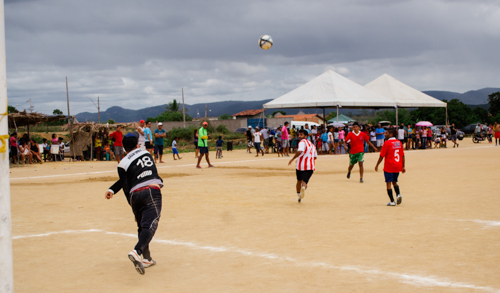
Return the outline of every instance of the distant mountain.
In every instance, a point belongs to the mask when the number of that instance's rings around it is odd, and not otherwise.
[[[424,93],[440,100],[445,100],[457,99],[461,100],[465,104],[469,105],[473,105],[488,104],[488,95],[489,95],[495,92],[499,92],[500,88],[484,88],[479,90],[469,91],[461,94],[461,93],[445,91],[423,91]]]
[[[157,106],[134,110],[126,109],[116,106],[111,107],[101,113],[101,121],[106,121],[112,119],[117,122],[130,122],[137,121],[151,117],[155,117],[165,111],[166,104]],[[474,105],[487,104],[487,99],[489,94],[500,91],[500,88],[485,88],[480,90],[470,91],[462,94],[460,93],[445,91],[423,91],[427,94],[441,100],[459,99],[466,104],[475,107]],[[208,117],[217,117],[223,114],[228,114],[232,115],[245,110],[254,109],[262,109],[262,105],[272,100],[263,100],[259,101],[227,101],[207,103],[208,113]],[[186,105],[187,112],[186,113],[195,118],[199,115],[199,117],[205,117],[205,103]],[[98,121],[98,113],[83,112],[76,115],[77,120],[81,122],[86,121]],[[322,114],[322,109],[282,109],[289,115],[296,114],[300,111],[310,114],[315,113]],[[356,115],[360,110],[352,109],[345,110],[341,108],[340,112],[345,114]],[[268,109],[265,114],[272,114],[276,109]],[[325,112],[328,113],[334,109],[330,109]]]

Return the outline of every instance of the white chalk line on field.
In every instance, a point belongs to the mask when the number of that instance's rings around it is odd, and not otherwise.
[[[28,177],[10,178],[10,180],[38,179],[43,178],[50,178],[71,176],[90,175],[96,174],[113,173],[118,172],[115,170],[108,171],[101,171],[80,173],[66,174],[52,175],[36,176]],[[285,158],[281,157],[282,158],[263,159],[265,158],[259,159],[245,160],[235,161],[221,162],[217,162],[216,165],[223,164],[241,163],[256,162],[266,161],[281,160],[288,160],[292,157]],[[184,167],[195,167],[197,164],[185,164],[183,165],[171,165],[167,166],[157,165],[157,169],[171,168]],[[463,150],[494,147],[495,146],[480,146],[476,147],[456,148],[457,149]],[[321,156],[319,158],[338,158],[337,156],[329,155]],[[418,153],[414,151],[406,152],[405,155],[409,153]],[[415,150],[418,151],[426,151],[424,150]]]
[[[334,269],[344,271],[351,271],[363,275],[381,276],[384,277],[390,276],[402,283],[416,286],[435,287],[442,287],[462,289],[482,290],[482,291],[499,293],[500,289],[484,286],[478,286],[461,282],[455,282],[433,276],[423,276],[391,272],[385,272],[380,270],[355,266],[340,266],[322,262],[303,262],[293,258],[289,257],[280,256],[274,253],[258,252],[232,247],[210,246],[202,245],[192,242],[179,241],[175,240],[153,239],[153,242],[169,245],[188,247],[192,249],[209,251],[216,253],[224,252],[233,253],[259,258],[293,263],[297,266],[304,267],[309,267],[327,269]],[[98,229],[89,229],[87,230],[72,230],[58,231],[39,234],[25,235],[16,236],[12,237],[13,240],[31,238],[44,237],[53,235],[64,234],[102,233],[109,235],[119,235],[133,238],[137,238],[136,234],[114,232],[110,232]]]
[[[480,224],[484,226],[483,229],[494,227],[500,227],[500,221],[496,221],[480,220],[468,220],[454,219],[451,221],[468,222],[472,222]]]

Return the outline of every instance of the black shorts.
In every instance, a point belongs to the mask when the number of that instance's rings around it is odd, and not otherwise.
[[[199,148],[198,143],[198,141],[194,141],[195,150],[196,149],[198,149]]]
[[[152,142],[146,141],[145,144],[146,149],[152,149],[155,147],[150,143]]]
[[[298,181],[303,181],[307,184],[312,176],[314,171],[312,170],[306,170],[304,171],[296,170],[296,176]]]
[[[199,147],[200,151],[200,154],[204,154],[209,152],[208,147]]]
[[[159,153],[159,155],[163,155],[163,150],[164,146],[162,145],[155,145],[155,149],[154,153],[158,155]]]
[[[17,156],[18,154],[18,149],[17,147],[13,147],[11,146],[10,148],[11,156]]]

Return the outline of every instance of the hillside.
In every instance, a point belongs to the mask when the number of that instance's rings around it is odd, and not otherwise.
[[[112,119],[117,122],[126,122],[137,121],[150,117],[154,117],[165,111],[166,104],[136,110],[126,109],[116,106],[111,107],[101,113],[101,121],[105,121]],[[459,99],[466,104],[475,107],[474,105],[482,105],[487,104],[487,99],[489,94],[500,91],[500,88],[482,88],[484,89],[469,91],[464,93],[460,93],[445,91],[423,91],[427,94],[441,100]],[[271,100],[261,100],[259,101],[225,101],[208,103],[207,106],[209,110],[208,117],[216,117],[225,114],[233,114],[250,109],[261,109],[263,105]],[[205,104],[201,104],[186,105],[187,112],[186,113],[195,118],[199,115],[199,117],[205,117]],[[77,121],[97,121],[98,116],[97,113],[82,112],[76,115]],[[322,113],[322,109],[285,109],[286,114],[295,114],[301,111],[308,113]],[[342,113],[347,113],[358,114],[359,110],[341,110]],[[265,114],[271,114],[276,109],[268,109]]]

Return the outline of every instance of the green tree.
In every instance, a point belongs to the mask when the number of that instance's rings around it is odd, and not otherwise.
[[[13,106],[8,105],[8,113],[19,113],[19,111]]]
[[[55,109],[54,111],[53,109],[53,115],[63,115],[63,112],[60,110],[59,109]]]
[[[472,111],[473,115],[473,118],[474,122],[488,123],[489,121],[489,115],[487,110],[481,107],[477,107]]]
[[[375,119],[371,119],[369,122],[372,124],[376,124],[381,121],[391,121],[392,125],[396,123],[396,111],[394,110],[385,110],[381,111],[377,111]],[[403,123],[406,125],[412,123],[413,123],[411,112],[406,109],[400,109],[402,108],[398,109],[398,124]]]
[[[334,111],[330,112],[326,117],[326,120],[329,120],[336,117],[337,115],[336,111]]]
[[[115,124],[116,122],[112,119],[110,119],[106,122],[109,124]]]
[[[489,95],[488,94],[489,113],[493,116],[497,116],[500,112],[500,92],[496,92]]]
[[[286,115],[286,112],[279,110],[278,111],[274,111],[272,114],[272,118],[273,116],[274,118],[277,113],[281,113],[282,115]]]
[[[172,102],[168,103],[168,105],[166,107],[166,112],[172,112],[176,113],[177,112],[181,112],[182,109],[181,104],[176,101],[176,99],[175,98]],[[186,109],[186,113],[188,110],[189,109]]]
[[[145,122],[153,122],[158,121],[162,122],[173,121],[183,121],[183,114],[179,112],[165,112],[155,117],[148,117]],[[192,117],[186,114],[186,121],[192,121]]]
[[[234,118],[231,116],[232,115],[227,114],[223,114],[217,118],[219,119],[217,120],[230,120]]]

